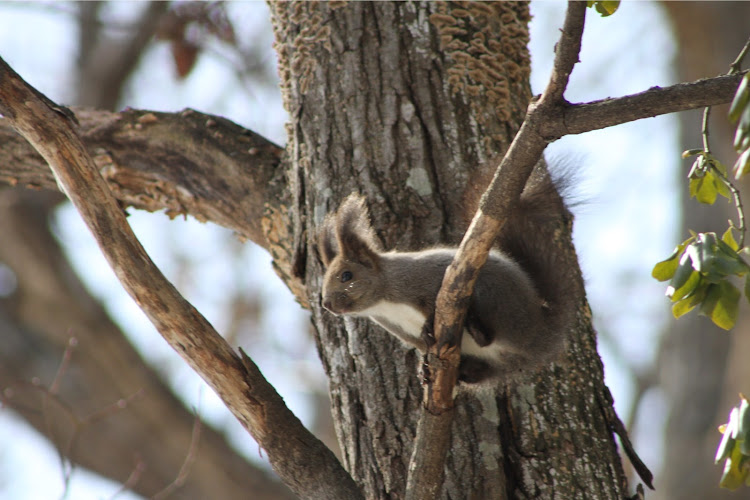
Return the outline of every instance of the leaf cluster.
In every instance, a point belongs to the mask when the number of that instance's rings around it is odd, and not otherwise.
[[[685,158],[692,156],[697,156],[688,174],[689,182],[689,192],[691,197],[702,203],[711,205],[716,201],[718,194],[730,200],[731,194],[727,177],[727,170],[725,166],[714,157],[711,153],[701,149],[685,151],[682,156]]]
[[[714,204],[719,195],[734,201],[738,214],[739,225],[735,226],[731,220],[728,228],[720,239],[714,232],[694,233],[677,247],[671,256],[653,267],[652,276],[660,281],[671,280],[666,293],[673,303],[672,314],[677,318],[698,307],[701,314],[707,316],[718,326],[726,330],[735,326],[741,293],[730,280],[732,276],[745,278],[744,293],[750,302],[750,267],[742,256],[750,255],[750,249],[744,247],[745,226],[743,208],[739,193],[727,176],[727,168],[711,152],[708,145],[708,107],[704,113],[704,148],[684,151],[682,158],[696,157],[688,174],[690,196],[705,204]],[[737,90],[729,115],[730,120],[739,122],[735,144],[746,148],[744,161],[742,153],[733,173],[737,179],[744,173],[743,168],[737,169],[741,162],[750,162],[750,82],[746,74]],[[740,243],[735,239],[732,231],[739,231]]]
[[[731,226],[720,239],[712,232],[694,234],[678,246],[670,257],[653,267],[652,276],[660,281],[671,280],[666,293],[673,303],[672,311],[676,319],[699,306],[700,314],[707,316],[718,326],[726,330],[732,328],[736,322],[741,293],[729,278],[733,276],[745,277],[744,295],[750,300],[750,267],[742,257],[748,253],[747,249],[740,250],[739,245],[734,238]]]
[[[723,434],[715,459],[716,464],[725,459],[724,469],[719,485],[730,490],[736,490],[744,484],[750,487],[750,404],[744,396],[740,394],[741,400],[740,405],[732,409],[728,423],[719,427],[719,431]]]

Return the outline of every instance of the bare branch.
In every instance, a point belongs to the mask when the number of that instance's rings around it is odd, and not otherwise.
[[[297,494],[306,498],[329,498],[352,499],[361,498],[360,490],[329,449],[308,432],[284,404],[281,398],[247,357],[240,358],[196,309],[183,298],[152,262],[132,232],[120,208],[70,123],[38,98],[30,87],[0,58],[0,111],[49,163],[59,184],[71,200],[92,232],[105,256],[128,293],[133,297],[168,343],[188,362],[217,393],[231,411],[267,452],[270,462],[283,481]]]
[[[183,486],[190,472],[192,465],[196,458],[201,431],[201,419],[196,411],[190,447],[183,463],[177,476],[173,482],[169,484],[166,488],[152,497],[152,500],[161,500],[169,497],[176,491]]]
[[[553,141],[566,135],[583,133],[655,116],[730,102],[744,73],[699,80],[695,82],[678,84],[667,87],[653,87],[643,92],[617,98],[611,98],[580,104],[564,103],[560,112],[548,117],[539,124],[539,133],[548,141]]]

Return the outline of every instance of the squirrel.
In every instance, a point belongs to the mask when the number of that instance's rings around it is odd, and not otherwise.
[[[581,288],[551,244],[552,234],[543,230],[552,221],[571,217],[550,176],[544,171],[535,182],[529,182],[514,210],[506,221],[486,262],[480,271],[468,309],[461,345],[459,381],[468,384],[501,380],[509,383],[520,373],[536,370],[552,361],[562,352],[567,334],[575,319]],[[446,271],[458,248],[432,248],[413,252],[384,251],[371,225],[365,197],[352,193],[342,203],[336,212],[325,217],[318,235],[318,251],[326,270],[323,281],[322,306],[335,315],[368,317],[406,344],[425,353],[430,341],[436,298]]]

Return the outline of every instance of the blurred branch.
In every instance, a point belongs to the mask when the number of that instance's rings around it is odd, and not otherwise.
[[[51,191],[35,192],[24,189],[3,188],[0,192],[0,234],[13,236],[0,239],[0,261],[14,272],[16,288],[12,294],[0,300],[0,393],[11,408],[59,449],[67,449],[69,461],[106,477],[129,484],[129,488],[148,498],[172,482],[184,459],[185,450],[189,448],[194,418],[156,372],[139,355],[123,333],[81,283],[48,227],[48,211],[59,203],[60,193]],[[221,433],[207,426],[202,433],[200,454],[179,497],[185,500],[213,497],[231,499],[244,498],[251,489],[257,499],[287,499],[292,494],[266,470],[253,466],[230,445]],[[101,410],[134,394],[143,394],[114,418],[101,418]],[[72,415],[96,420],[96,425],[88,425],[77,432],[75,447],[68,444],[77,429]],[[52,387],[55,394],[43,412],[44,394],[40,391],[41,384]],[[73,334],[77,340],[75,351],[70,350],[70,338]],[[67,362],[66,348],[70,354],[70,368],[60,369]],[[27,386],[30,379],[37,387]]]
[[[197,310],[180,295],[155,266],[132,232],[121,210],[70,123],[36,97],[29,86],[0,58],[0,111],[25,138],[41,153],[55,173],[55,177],[92,232],[105,256],[126,290],[146,314],[164,338],[217,393],[225,404],[268,454],[270,463],[285,483],[298,495],[308,498],[352,499],[361,498],[361,491],[330,450],[304,428],[301,423],[288,409],[281,398],[246,356],[240,358]]]
[[[159,27],[162,17],[169,10],[170,2],[164,1],[152,1],[147,4],[136,21],[131,24],[131,32],[127,38],[109,36],[103,29],[107,26],[97,21],[101,5],[97,2],[80,2],[78,19],[79,35],[79,44],[77,98],[75,100],[78,104],[94,106],[106,109],[115,109],[122,94],[122,90]]]
[[[163,490],[152,497],[152,500],[161,500],[167,498],[184,485],[191,469],[192,465],[196,458],[201,432],[201,421],[197,411],[196,412],[191,438],[190,447],[185,457],[185,459],[175,480],[171,483]]]

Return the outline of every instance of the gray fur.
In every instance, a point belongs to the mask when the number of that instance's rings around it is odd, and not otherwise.
[[[565,337],[574,317],[574,296],[568,296],[575,287],[556,283],[567,278],[558,268],[558,260],[538,255],[521,255],[521,260],[529,263],[532,273],[527,272],[512,258],[503,252],[493,250],[479,275],[468,311],[463,342],[460,379],[469,384],[496,378],[510,380],[521,371],[534,370],[553,360],[562,350]],[[365,199],[354,193],[348,197],[333,216],[327,217],[319,236],[319,252],[327,268],[323,285],[323,306],[334,314],[369,317],[405,343],[424,352],[426,347],[421,334],[424,321],[433,321],[435,302],[446,269],[456,253],[455,248],[437,248],[414,252],[383,252],[371,225]],[[545,241],[517,242],[508,246],[515,252],[548,250],[549,239]],[[511,221],[510,227],[518,226],[522,234],[503,235],[504,239],[520,237],[542,239],[534,230],[529,231],[528,221]],[[532,200],[541,196],[538,192],[533,192],[526,197]],[[532,276],[546,273],[536,284]],[[543,211],[549,210],[549,202],[545,199]],[[541,285],[548,285],[548,290],[536,289]],[[532,217],[537,215],[532,208],[529,213]]]

